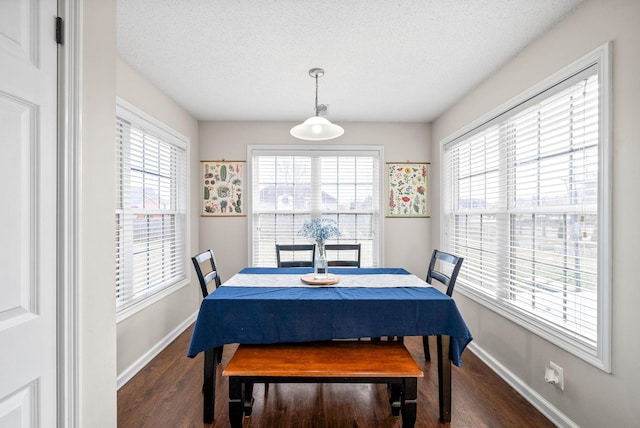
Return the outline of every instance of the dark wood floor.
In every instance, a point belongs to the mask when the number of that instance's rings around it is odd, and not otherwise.
[[[118,391],[118,426],[122,428],[161,427],[229,427],[227,408],[227,382],[218,369],[216,383],[217,393],[215,422],[211,425],[202,423],[202,396],[201,392],[203,371],[202,354],[192,360],[185,356],[192,330],[191,326],[132,379]],[[389,428],[401,426],[401,419],[391,415],[388,403],[388,392],[385,385],[349,384],[271,384],[266,395],[263,385],[256,385],[254,391],[255,402],[252,416],[244,419],[244,427],[315,427],[322,428],[356,427]],[[424,368],[425,378],[419,380],[417,427],[533,427],[538,428],[555,426],[526,401],[468,350],[463,355],[463,367],[452,367],[452,423],[439,423],[438,416],[437,370],[435,362],[425,363],[419,338],[405,338],[405,343],[414,357]],[[222,368],[235,350],[235,346],[225,346],[222,364]],[[432,344],[432,354],[435,350],[435,339]]]

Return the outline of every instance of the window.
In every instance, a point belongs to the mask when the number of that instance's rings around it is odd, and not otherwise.
[[[443,160],[443,245],[452,252],[466,258],[457,285],[462,292],[579,356],[609,371],[608,303],[610,283],[607,263],[609,251],[608,197],[609,175],[606,87],[606,47],[585,58],[559,77],[555,77],[515,102],[460,136],[444,143]]]
[[[187,276],[187,195],[187,139],[121,100],[117,101],[116,131],[117,187],[116,201],[116,305],[119,317],[130,309],[140,307],[142,302],[149,303],[173,290],[175,286],[185,285]]]
[[[330,242],[347,243],[361,243],[361,262],[363,267],[372,267],[380,265],[380,171],[381,147],[352,147],[248,146],[250,181],[253,185],[250,224],[250,257],[252,266],[276,266],[275,244],[309,243],[308,239],[298,234],[304,223],[313,215],[332,219],[337,222],[342,236]]]

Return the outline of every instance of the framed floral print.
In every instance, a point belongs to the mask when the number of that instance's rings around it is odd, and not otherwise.
[[[245,194],[244,189],[245,183],[244,179],[245,173],[245,161],[229,161],[223,160],[217,161],[201,161],[201,177],[203,185],[203,191],[202,216],[245,216]]]
[[[386,162],[387,169],[388,191],[388,199],[386,211],[386,217],[429,217],[429,210],[427,197],[428,181],[428,171],[429,163],[418,163],[414,162],[396,163]]]

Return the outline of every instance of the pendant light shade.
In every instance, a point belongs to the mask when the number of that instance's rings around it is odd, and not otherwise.
[[[332,123],[324,117],[319,116],[320,111],[326,111],[326,105],[318,105],[318,78],[324,76],[324,70],[319,68],[314,68],[309,71],[309,75],[316,79],[316,88],[315,109],[316,115],[309,118],[301,124],[295,126],[290,130],[290,134],[294,137],[299,139],[316,141],[323,140],[327,140],[339,137],[344,134],[344,129],[340,126]]]
[[[332,123],[324,117],[317,116],[313,116],[304,121],[303,123],[295,126],[290,130],[291,135],[298,139],[309,140],[326,140],[339,137],[344,134],[344,129],[340,126]]]

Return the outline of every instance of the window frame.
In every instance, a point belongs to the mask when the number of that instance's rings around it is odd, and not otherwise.
[[[546,325],[536,321],[538,317],[512,310],[511,305],[503,305],[502,300],[465,285],[464,280],[458,280],[457,292],[510,320],[576,356],[606,372],[611,373],[611,337],[612,311],[611,307],[612,277],[611,263],[612,257],[612,217],[611,213],[612,202],[611,87],[611,42],[601,46],[534,86],[444,139],[440,143],[441,183],[446,183],[447,175],[445,160],[447,149],[457,141],[470,136],[490,126],[501,116],[513,116],[523,104],[547,91],[589,67],[596,66],[598,75],[600,116],[599,120],[598,163],[598,246],[597,267],[598,271],[597,288],[597,331],[596,348],[592,349]],[[446,227],[446,202],[442,202],[440,209],[440,246],[448,250],[449,232]],[[441,185],[442,193],[441,200],[446,201],[447,197],[445,186]]]
[[[190,139],[123,99],[116,97],[116,124],[119,119],[126,120],[139,129],[143,130],[154,137],[178,148],[184,150],[182,164],[177,167],[183,169],[182,176],[177,179],[184,181],[178,184],[177,192],[176,221],[182,221],[183,236],[181,238],[183,248],[181,252],[185,256],[175,265],[181,265],[182,273],[175,281],[155,286],[151,292],[144,296],[125,299],[125,303],[118,305],[116,302],[116,323],[120,322],[148,307],[181,288],[190,284],[190,266],[189,261],[190,238],[191,194],[189,177],[191,173],[190,156]],[[116,198],[121,194],[119,189],[120,177],[118,168],[116,172]],[[116,205],[116,214],[121,208]],[[116,145],[120,144],[117,137]],[[116,236],[120,232],[116,229]],[[119,162],[116,155],[116,164]]]
[[[247,145],[247,182],[253,192],[253,174],[254,170],[253,165],[254,156],[258,154],[267,155],[279,155],[288,156],[295,152],[303,156],[312,156],[315,151],[324,155],[347,156],[369,152],[376,153],[378,165],[378,180],[374,184],[377,188],[378,202],[374,216],[377,227],[374,231],[377,239],[377,247],[373,256],[378,262],[378,266],[384,266],[384,225],[383,204],[384,191],[383,184],[384,147],[364,145],[360,146],[314,145]],[[254,234],[254,222],[253,195],[246,200],[248,214],[247,229],[248,242],[247,249],[247,259],[250,266],[254,266],[253,248]]]

